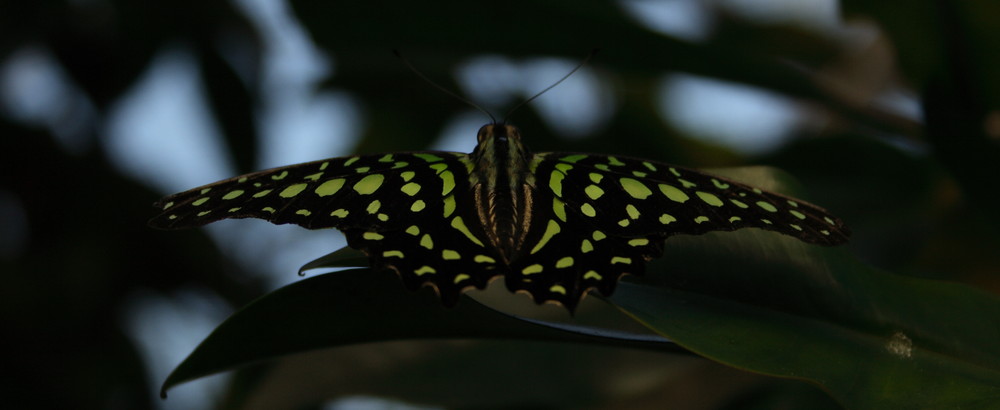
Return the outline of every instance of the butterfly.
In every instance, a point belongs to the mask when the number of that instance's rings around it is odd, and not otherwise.
[[[687,168],[639,158],[568,152],[531,153],[523,144],[520,130],[512,125],[491,123],[478,130],[478,143],[472,153],[429,151],[349,156],[298,164],[247,174],[168,196],[154,204],[159,213],[149,221],[151,226],[164,229],[191,228],[227,218],[260,218],[276,224],[296,224],[309,229],[337,228],[345,233],[349,246],[366,253],[373,268],[396,271],[407,289],[433,286],[445,306],[454,306],[464,290],[485,288],[492,278],[502,276],[509,291],[528,293],[536,303],[554,302],[572,312],[591,288],[609,297],[624,274],[642,275],[647,261],[662,255],[665,239],[674,235],[757,228],[783,233],[811,244],[832,246],[847,242],[850,233],[844,222],[816,205]]]

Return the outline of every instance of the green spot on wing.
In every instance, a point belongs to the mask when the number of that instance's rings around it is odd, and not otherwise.
[[[414,272],[417,276],[421,276],[425,274],[432,274],[436,273],[436,270],[429,266],[425,265],[420,268],[414,271]]]
[[[422,200],[416,200],[411,205],[410,210],[413,212],[419,212],[423,210],[426,206],[425,202]]]
[[[542,265],[538,264],[532,264],[522,269],[522,273],[526,275],[541,273],[544,269]]]
[[[614,264],[620,263],[625,264],[631,264],[632,262],[631,258],[625,257],[616,257],[612,257],[610,264]]]
[[[447,249],[443,249],[445,250],[442,250],[442,259],[447,260],[457,260],[461,259],[461,258],[460,254],[456,251]]]
[[[300,183],[298,184],[290,185],[280,192],[279,195],[284,198],[290,198],[294,197],[300,193],[307,188],[308,184],[304,183]]]
[[[472,233],[467,227],[461,217],[455,217],[452,221],[451,226],[462,233],[471,241],[476,244],[480,246],[484,246],[482,242],[472,234]]]
[[[561,221],[566,222],[567,218],[565,207],[565,203],[557,197],[553,197],[553,212]]]
[[[756,204],[757,205],[761,208],[769,212],[776,212],[777,208],[773,205],[767,202],[763,201],[757,201]]]
[[[402,191],[402,192],[410,196],[414,196],[420,191],[421,187],[420,185],[414,182],[409,182],[399,189]]]
[[[404,255],[402,251],[396,250],[390,250],[388,251],[384,251],[382,255],[382,256],[387,258],[389,257],[393,257],[404,258]]]
[[[568,256],[560,259],[556,262],[556,268],[565,268],[573,266],[574,262],[574,258]]]
[[[452,215],[456,208],[456,203],[454,195],[446,197],[443,201],[443,217],[446,218]]]
[[[716,195],[706,192],[700,191],[696,191],[696,195],[704,202],[709,205],[718,207],[723,205],[723,203]]]
[[[366,176],[353,185],[353,189],[360,194],[365,195],[369,195],[375,192],[381,187],[385,177],[381,174],[371,174]]]
[[[675,202],[682,203],[686,202],[690,197],[685,193],[679,189],[671,185],[667,184],[659,184],[658,186],[663,194],[669,199]]]
[[[632,239],[628,241],[628,245],[633,246],[644,246],[649,244],[649,240],[645,238],[635,238],[637,239]]]
[[[455,181],[454,175],[450,170],[446,170],[438,174],[442,180],[442,196],[448,195],[456,186]]]
[[[601,188],[595,185],[589,185],[585,188],[585,192],[591,199],[596,200],[603,196],[604,192]]]
[[[630,218],[633,219],[638,219],[640,215],[640,212],[634,205],[630,204],[626,206],[626,211]]]
[[[556,170],[552,170],[549,182],[549,186],[553,193],[558,197],[562,197],[562,182],[566,175]]]
[[[541,250],[549,241],[552,237],[560,232],[560,228],[559,224],[555,221],[550,219],[547,225],[542,237],[531,251],[530,253],[534,254]]]
[[[443,159],[435,155],[426,153],[415,153],[414,156],[422,159],[429,163],[441,161]]]
[[[338,192],[345,184],[346,180],[342,178],[337,178],[326,181],[318,186],[314,191],[318,196],[323,197],[332,195]]]
[[[645,199],[653,193],[646,185],[639,181],[631,178],[620,178],[619,182],[627,193],[634,198],[639,199]]]

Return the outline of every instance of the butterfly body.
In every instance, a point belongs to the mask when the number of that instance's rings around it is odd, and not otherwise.
[[[502,261],[508,264],[522,247],[533,220],[533,194],[535,190],[535,180],[529,169],[532,158],[530,153],[521,142],[519,132],[513,127],[487,126],[482,128],[477,136],[479,143],[469,158],[473,165],[470,182],[479,222],[485,227],[484,232],[489,241],[496,249]]]
[[[530,153],[522,143],[520,131],[511,125],[491,124],[480,128],[476,149],[470,154],[447,152],[395,153],[334,158],[258,172],[211,184],[164,198],[155,205],[161,212],[149,222],[154,227],[169,229],[197,226],[227,218],[261,218],[278,224],[294,223],[310,229],[336,228],[344,232],[350,247],[366,252],[374,268],[396,270],[407,289],[433,285],[445,305],[454,305],[462,292],[470,288],[484,288],[491,279],[503,275],[508,290],[529,293],[537,303],[556,302],[572,311],[590,288],[610,296],[622,274],[642,274],[645,262],[661,255],[665,239],[673,235],[756,227],[791,235],[811,244],[834,245],[845,242],[849,233],[843,222],[814,205],[688,169],[648,160],[581,153]]]

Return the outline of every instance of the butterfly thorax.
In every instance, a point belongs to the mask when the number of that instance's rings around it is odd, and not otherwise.
[[[521,141],[519,130],[515,126],[491,124],[482,127],[478,134],[478,144],[470,157],[474,167],[472,171],[472,189],[479,220],[488,239],[499,252],[504,262],[508,264],[517,257],[532,221],[533,192],[535,181],[530,169],[531,155]]]

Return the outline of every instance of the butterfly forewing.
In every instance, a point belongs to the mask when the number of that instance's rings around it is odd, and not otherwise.
[[[846,242],[849,232],[842,222],[817,206],[781,195],[764,191],[727,179],[680,167],[653,161],[622,157],[569,153],[537,153],[537,173],[549,181],[546,187],[563,199],[568,212],[583,216],[586,221],[614,235],[633,238],[638,237],[663,238],[677,234],[700,234],[711,231],[728,231],[752,227],[776,231],[810,243],[832,245]]]
[[[428,167],[430,161],[443,162],[446,157],[458,164],[465,154],[451,153],[401,153],[380,155],[336,158],[262,171],[204,186],[164,198],[154,205],[162,211],[150,221],[150,226],[167,229],[193,227],[228,218],[259,218],[278,224],[292,223],[311,229],[361,227],[390,227],[400,224],[391,216],[404,216],[411,212],[419,212],[422,198],[435,189],[440,191],[442,183],[435,169]]]

